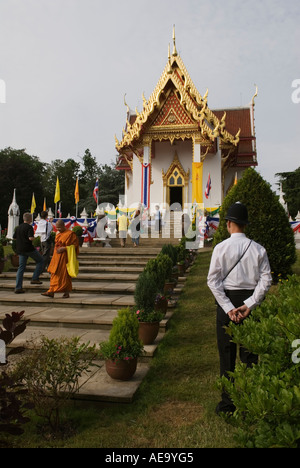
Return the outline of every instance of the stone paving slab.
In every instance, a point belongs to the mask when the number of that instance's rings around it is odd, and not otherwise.
[[[136,372],[132,379],[128,381],[121,381],[110,378],[106,372],[104,362],[98,370],[92,369],[89,377],[82,381],[79,391],[74,398],[78,400],[99,401],[129,403],[132,402],[135,394],[146,375],[149,370],[149,366],[145,363],[138,363]]]
[[[124,294],[128,292],[132,294],[135,289],[135,283],[125,282],[97,282],[82,282],[78,281],[76,282],[72,282],[72,292],[85,292],[86,294],[101,293],[101,292],[106,293],[115,292],[118,294]],[[27,291],[38,291],[43,292],[49,290],[50,282],[49,278],[41,278],[42,284],[40,285],[34,285],[27,281],[23,281],[23,289]],[[6,280],[0,283],[0,290],[15,290],[15,281]]]
[[[115,282],[129,282],[133,283],[137,281],[139,274],[135,273],[129,273],[125,274],[119,273],[85,273],[79,272],[78,276],[72,279],[73,284],[79,281],[84,282]],[[6,272],[1,274],[0,275],[0,282],[3,283],[9,280],[16,280],[16,272]],[[40,277],[41,281],[45,282],[50,281],[50,273],[43,273]],[[24,282],[32,280],[32,273],[28,272],[25,272],[23,278]]]

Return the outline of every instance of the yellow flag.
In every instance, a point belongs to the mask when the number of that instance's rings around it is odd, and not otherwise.
[[[203,194],[202,185],[203,167],[203,163],[199,162],[201,163],[193,163],[192,166],[192,203],[196,202],[197,203],[203,203]]]
[[[237,173],[236,171],[235,176],[234,185],[236,185],[238,180],[237,177]]]
[[[78,179],[77,177],[76,183],[74,197],[75,195],[75,203],[76,205],[79,201],[79,190]]]
[[[31,214],[33,214],[35,212],[36,204],[34,193],[33,193],[32,197],[31,208]]]
[[[47,211],[46,206],[46,198],[44,198],[43,211]]]
[[[56,202],[60,201],[60,191],[59,180],[57,176],[57,178],[56,187],[54,199],[54,203],[58,203]]]

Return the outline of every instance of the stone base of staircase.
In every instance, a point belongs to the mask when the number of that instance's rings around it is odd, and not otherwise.
[[[23,346],[28,349],[37,344],[43,335],[49,338],[70,337],[76,336],[80,338],[80,342],[96,345],[108,339],[113,320],[121,308],[134,305],[134,295],[135,285],[139,275],[143,270],[148,260],[155,257],[160,251],[162,247],[132,248],[122,248],[118,247],[104,248],[84,248],[80,250],[79,262],[80,266],[79,276],[73,281],[73,290],[69,299],[62,298],[62,294],[57,294],[53,299],[40,295],[49,288],[50,274],[44,273],[41,278],[43,285],[30,285],[34,265],[29,264],[24,276],[23,288],[27,291],[23,294],[14,294],[16,270],[12,268],[9,272],[0,274],[0,321],[4,318],[5,314],[15,311],[25,311],[24,317],[30,320],[26,330],[14,340],[11,346]],[[111,402],[131,402],[139,386],[149,369],[151,359],[164,336],[186,278],[184,275],[179,280],[170,301],[167,314],[160,324],[160,330],[157,338],[152,345],[145,346],[144,353],[139,358],[137,371],[132,380],[126,382],[113,380],[107,375],[104,361],[98,361],[80,381],[80,390],[76,396],[77,400]]]

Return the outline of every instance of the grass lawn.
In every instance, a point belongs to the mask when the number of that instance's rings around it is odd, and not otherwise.
[[[215,388],[219,370],[215,331],[215,307],[214,300],[206,284],[206,280],[211,252],[201,252],[192,268],[169,328],[152,361],[151,368],[139,389],[132,404],[123,404],[105,405],[94,403],[84,404],[76,403],[76,407],[71,407],[68,414],[76,431],[75,435],[63,440],[48,439],[37,433],[35,418],[32,414],[32,421],[25,426],[25,435],[9,440],[14,446],[25,447],[106,448],[228,448],[235,447],[234,428],[215,415],[215,407],[219,399],[219,391]],[[298,259],[294,269],[296,274],[300,274],[300,256],[298,251]]]

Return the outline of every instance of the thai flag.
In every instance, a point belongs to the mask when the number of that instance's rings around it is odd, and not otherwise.
[[[57,211],[58,218],[62,218],[61,203],[60,201]]]
[[[93,196],[97,204],[98,204],[98,189],[99,191],[98,182],[98,177],[96,180],[95,186],[93,192]]]
[[[211,187],[211,179],[210,174],[209,172],[208,179],[206,186],[205,193],[205,197],[208,199],[210,193]]]

